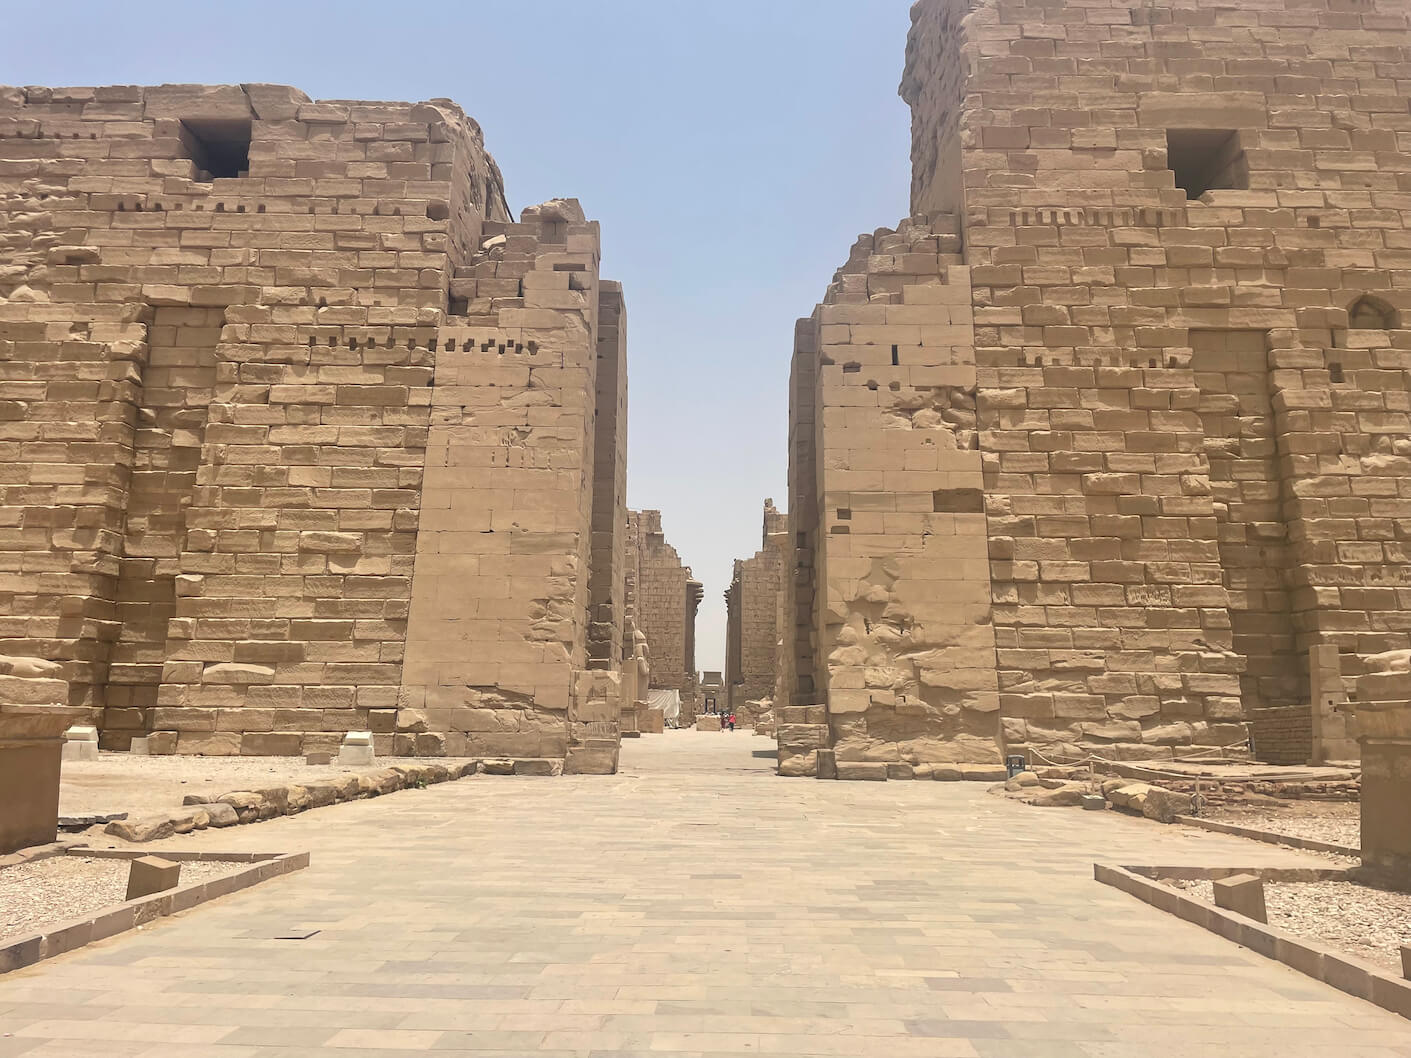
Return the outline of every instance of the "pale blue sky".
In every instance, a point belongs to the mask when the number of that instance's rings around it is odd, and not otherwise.
[[[480,122],[504,176],[512,210],[556,196],[575,196],[603,227],[604,275],[624,282],[629,322],[629,504],[662,510],[666,534],[707,589],[698,630],[697,666],[720,670],[724,661],[724,603],[733,560],[758,549],[762,500],[786,504],[787,378],[794,320],[809,313],[858,233],[895,223],[907,212],[909,135],[907,108],[897,96],[909,20],[907,0],[725,0],[691,4],[662,0],[446,0],[376,4],[246,0],[238,4],[133,0],[119,4],[70,2],[61,7],[10,4],[0,36],[0,83],[54,85],[269,82],[293,84],[315,98],[454,99]]]

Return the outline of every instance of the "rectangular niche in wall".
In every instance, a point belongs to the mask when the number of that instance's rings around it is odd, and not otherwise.
[[[252,138],[252,123],[248,120],[185,120],[180,123],[179,135],[184,150],[199,170],[198,179],[207,181],[218,178],[237,178],[248,174],[250,164],[249,157]]]
[[[1249,185],[1249,168],[1239,132],[1226,129],[1168,129],[1167,133],[1168,151],[1168,166],[1175,174],[1176,185],[1185,191],[1188,199],[1199,200],[1207,191],[1221,189],[1247,189]]]

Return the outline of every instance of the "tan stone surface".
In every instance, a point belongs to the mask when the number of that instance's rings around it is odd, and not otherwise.
[[[213,850],[311,849],[309,869],[0,979],[0,1015],[9,1048],[31,1058],[189,1053],[267,1058],[367,1052],[572,1056],[633,1054],[1013,1058],[1394,1058],[1411,1048],[1406,1021],[1093,881],[1092,862],[1325,867],[1315,856],[1108,813],[1028,809],[963,783],[781,784],[760,752],[768,740],[681,732],[626,743],[620,776],[540,782],[484,777],[226,831],[176,838],[173,847]],[[297,926],[320,932],[304,941],[274,940]],[[658,815],[643,827],[643,805]]]
[[[1411,271],[1401,252],[1411,119],[1405,88],[1378,75],[1378,63],[1405,63],[1411,42],[1405,5],[1369,0],[1350,10],[1273,1],[1253,9],[1128,0],[1100,7],[927,0],[915,4],[902,92],[913,113],[913,217],[859,241],[816,312],[797,327],[791,392],[789,644],[777,707],[827,705],[828,742],[840,760],[994,759],[1007,749],[1055,758],[1164,756],[1243,744],[1247,717],[1265,719],[1265,745],[1293,753],[1295,723],[1311,747],[1314,697],[1307,652],[1323,645],[1341,652],[1349,679],[1362,675],[1365,656],[1407,648],[1403,482],[1411,453],[1405,315]]]
[[[553,200],[509,218],[500,175],[477,124],[452,103],[315,102],[288,86],[250,85],[6,90],[0,97],[0,397],[9,476],[0,488],[0,563],[7,572],[0,642],[62,662],[72,702],[88,707],[108,749],[145,737],[150,751],[223,755],[335,751],[346,731],[372,729],[381,755],[491,754],[537,759],[616,737],[616,724],[578,717],[577,693],[610,693],[577,677],[588,665],[589,597],[606,609],[609,641],[620,639],[626,380],[621,288],[598,279],[599,232],[574,200]],[[597,660],[615,674],[622,659],[612,648]]]
[[[704,593],[701,584],[693,579],[690,567],[684,564],[675,548],[666,540],[660,510],[630,511],[628,517],[628,607],[635,625],[645,635],[650,655],[650,688],[679,690],[682,701],[681,723],[684,727],[692,722],[699,706],[698,676],[695,666],[695,632],[696,612]]]
[[[740,725],[755,728],[765,708],[761,702],[773,698],[778,675],[781,605],[788,526],[786,515],[775,508],[772,500],[765,500],[761,549],[750,558],[735,561],[731,586],[726,590],[727,613],[726,667],[725,678],[728,688],[728,707],[736,714]]]

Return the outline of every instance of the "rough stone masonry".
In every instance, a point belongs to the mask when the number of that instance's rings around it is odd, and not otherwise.
[[[1366,656],[1411,647],[1411,329],[1411,42],[1406,5],[1396,0],[924,0],[914,5],[902,94],[913,112],[912,216],[860,239],[814,314],[797,326],[790,410],[790,546],[779,741],[784,774],[814,774],[830,760],[898,764],[995,759],[1014,750],[1045,759],[1154,756],[1242,744],[1249,715],[1283,709],[1310,726],[1309,650],[1334,646],[1352,677]]]
[[[775,693],[779,631],[779,602],[787,545],[787,517],[775,508],[772,500],[766,500],[763,509],[761,550],[749,558],[735,561],[731,583],[725,594],[727,608],[726,663],[725,679],[728,691],[728,710],[736,714],[739,725],[754,728],[771,703]]]
[[[681,702],[680,722],[684,725],[693,721],[702,699],[695,663],[695,623],[704,588],[693,576],[691,567],[684,565],[676,549],[666,540],[660,510],[628,511],[627,545],[629,613],[648,643],[650,654],[650,689],[679,691]]]
[[[105,747],[121,749],[141,734],[155,752],[290,754],[335,747],[347,730],[372,729],[379,753],[547,758],[569,771],[613,771],[619,742],[625,507],[625,320],[620,286],[598,279],[599,231],[572,199],[527,208],[515,223],[478,126],[452,103],[313,102],[292,87],[257,85],[0,89],[0,651],[61,661],[73,704],[89,707]]]

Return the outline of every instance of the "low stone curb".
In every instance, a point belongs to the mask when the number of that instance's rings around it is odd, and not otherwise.
[[[213,795],[187,795],[184,808],[133,819],[115,820],[107,825],[103,832],[133,843],[144,843],[211,827],[225,827],[262,821],[343,802],[375,797],[409,788],[421,788],[482,773],[504,775],[554,775],[561,761],[530,759],[504,760],[476,760],[450,765],[435,763],[396,763],[374,771],[341,775],[317,782],[234,791]]]
[[[51,844],[31,846],[0,857],[0,869],[63,855],[71,848],[83,844],[83,839],[77,838],[59,839]]]
[[[176,861],[215,860],[252,863],[249,867],[236,873],[121,903],[95,913],[57,924],[49,929],[13,940],[0,947],[0,974],[7,973],[108,938],[254,885],[308,867],[311,854],[179,852],[162,852],[163,858]],[[76,846],[67,850],[68,854],[97,858],[135,859],[144,854],[135,851],[90,849]]]
[[[1360,858],[1361,852],[1357,849],[1322,841],[1255,829],[1217,821],[1184,815],[1176,817],[1176,822],[1209,831],[1241,837],[1266,843],[1304,850],[1336,854],[1352,858]]]
[[[1147,872],[1176,872],[1176,868],[1137,868],[1094,864],[1094,879],[1119,889],[1157,908],[1177,916],[1349,994],[1368,1001],[1402,1017],[1411,1018],[1411,981],[1395,976],[1360,959],[1215,906],[1143,876]],[[1218,878],[1237,873],[1250,873],[1269,881],[1294,880],[1280,876],[1299,872],[1323,876],[1349,877],[1349,872],[1336,870],[1294,869],[1287,871],[1265,868],[1240,869],[1232,868],[1210,869],[1184,868],[1184,878]]]

